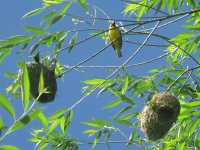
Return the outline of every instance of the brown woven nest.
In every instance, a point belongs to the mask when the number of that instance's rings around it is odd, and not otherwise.
[[[56,94],[57,88],[56,78],[55,75],[54,71],[51,70],[44,65],[39,63],[33,62],[28,62],[27,64],[26,62],[29,77],[30,87],[30,92],[33,98],[36,99],[38,96],[39,95],[38,90],[39,83],[41,71],[42,70],[43,72],[44,88],[46,88],[48,92],[49,93],[44,93],[39,97],[38,101],[42,103],[52,102],[54,99]]]
[[[178,116],[180,112],[180,104],[176,97],[171,94],[167,93],[161,93],[154,95],[152,99],[152,104],[146,105],[142,111],[142,115],[140,120],[141,122],[141,128],[149,140],[154,141],[163,138],[172,126],[174,122],[176,122]]]

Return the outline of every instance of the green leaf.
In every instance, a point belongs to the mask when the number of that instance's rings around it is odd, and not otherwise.
[[[68,53],[69,52],[70,53],[76,42],[77,38],[77,31],[76,33],[71,39],[69,43]]]
[[[94,129],[90,129],[85,131],[82,133],[87,134],[91,134],[92,135],[97,133],[99,131]]]
[[[14,146],[8,145],[4,145],[0,146],[1,149],[4,150],[20,150],[20,149]]]
[[[65,134],[67,130],[72,119],[73,115],[73,111],[71,110],[70,110],[67,115],[65,121],[64,128]]]
[[[120,118],[120,119],[125,120],[131,119],[132,118],[138,115],[140,113],[134,112],[136,113],[130,113],[126,114],[121,117]]]
[[[48,120],[51,120],[49,121],[54,120],[58,118],[67,112],[68,110],[64,108],[65,109],[62,109],[52,114],[48,117]]]
[[[55,17],[49,21],[45,27],[46,30],[49,26],[50,26],[54,24],[60,20],[64,17],[63,15],[59,15]]]
[[[59,13],[60,15],[64,15],[69,8],[72,4],[71,2],[68,2],[61,10]]]
[[[54,10],[44,16],[41,21],[40,24],[44,24],[43,23],[57,14],[57,11]]]
[[[38,93],[41,93],[39,95],[43,93],[44,93],[44,81],[43,70],[41,69],[39,81],[38,89]]]
[[[37,116],[40,121],[44,127],[44,128],[48,128],[48,123],[47,119],[43,113],[42,114],[42,110],[38,115],[39,116]]]
[[[31,33],[36,34],[44,34],[45,32],[45,30],[35,27],[27,26],[23,26],[24,29]]]
[[[0,62],[1,62],[11,53],[11,49],[9,48],[5,48],[7,49],[0,49]]]
[[[58,125],[61,121],[62,119],[63,118],[59,118],[55,120],[54,120],[48,130],[48,134],[52,132]]]
[[[196,25],[183,25],[184,28],[194,30],[200,30],[200,25],[198,24]]]
[[[30,88],[29,77],[27,67],[25,62],[21,62],[17,64],[21,67],[21,68],[23,72],[21,80],[22,100],[24,107],[24,111],[26,111],[28,107],[29,103],[29,98]]]
[[[1,93],[0,96],[0,106],[2,106],[14,119],[15,117],[15,113],[14,109],[10,103],[9,100],[7,100]]]
[[[132,108],[134,107],[132,106],[128,106],[124,108],[122,108],[117,114],[116,112],[115,116],[118,116],[123,113],[131,109]]]
[[[43,7],[44,8],[39,8],[31,11],[24,15],[22,18],[26,18],[31,16],[36,15],[42,12],[45,8]]]
[[[133,100],[122,94],[118,91],[110,88],[107,89],[110,91],[111,91],[111,93],[121,98],[121,100],[132,105],[135,105],[135,102]]]
[[[30,114],[26,115],[19,120],[14,123],[10,130],[11,131],[15,131],[21,128],[26,125],[32,121],[37,117],[41,110],[33,110]]]
[[[116,100],[115,100],[108,104],[103,107],[103,108],[107,109],[108,108],[112,108],[118,105],[123,101],[119,99],[118,99]]]
[[[84,122],[83,123],[85,124],[93,127],[102,128],[105,126],[112,126],[112,124],[104,120],[97,119],[93,118],[92,120],[94,121]]]
[[[85,11],[88,11],[88,6],[86,2],[86,0],[78,0],[78,1],[82,7]]]
[[[125,78],[123,85],[124,83],[124,85],[122,89],[122,94],[126,94],[128,87],[129,83],[129,79],[128,74]]]
[[[130,126],[130,127],[134,125],[130,122],[129,121],[118,118],[113,118],[114,121],[118,122],[118,123],[123,125]]]
[[[100,131],[95,138],[93,144],[92,149],[94,149],[102,133],[101,131]]]
[[[45,6],[47,6],[59,4],[63,2],[65,0],[43,0]]]

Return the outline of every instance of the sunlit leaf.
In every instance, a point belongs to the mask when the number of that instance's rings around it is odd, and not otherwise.
[[[50,26],[54,24],[60,20],[64,17],[63,15],[59,15],[55,17],[49,21],[45,27],[46,30],[49,26]]]
[[[122,100],[118,99],[116,100],[115,100],[108,104],[104,106],[105,109],[110,108],[112,108],[120,104],[121,104]]]
[[[102,133],[101,131],[100,131],[95,138],[92,146],[92,149],[94,149]]]
[[[33,10],[24,15],[23,18],[25,18],[36,15],[42,12],[45,8],[40,8]]]
[[[5,99],[7,98],[5,97],[1,94],[0,95],[0,106],[4,108],[14,119],[15,117],[15,112],[13,107],[10,103],[9,100]]]
[[[56,119],[66,113],[68,110],[64,108],[65,109],[62,109],[52,114],[48,117],[48,120],[52,120]]]
[[[26,125],[32,121],[37,117],[40,112],[40,110],[33,110],[31,113],[26,115],[22,118],[14,123],[14,124],[11,128],[10,130],[13,131],[17,130],[21,128]]]
[[[9,145],[2,145],[1,147],[0,145],[1,150],[21,150],[15,146]]]
[[[98,130],[92,129],[88,130],[87,130],[82,133],[86,134],[95,134],[99,131]]]
[[[28,108],[29,102],[29,100],[30,86],[29,79],[28,70],[25,62],[20,62],[22,63],[18,63],[18,64],[21,68],[23,72],[21,80],[22,97],[22,101],[24,106],[24,110],[26,110]]]
[[[57,11],[54,10],[44,16],[41,21],[40,24],[42,24],[57,14]]]
[[[132,126],[133,124],[130,122],[129,121],[118,118],[114,118],[112,119],[120,124],[128,126]]]
[[[84,8],[85,11],[88,11],[88,6],[86,0],[79,0],[77,1],[81,4],[82,8]]]
[[[112,126],[112,124],[104,120],[97,119],[93,118],[92,120],[94,121],[83,122],[84,124],[95,127],[99,128],[103,128],[105,126]]]
[[[0,62],[1,62],[11,53],[11,49],[9,48],[5,48],[7,49],[0,49]]]
[[[42,114],[42,110],[38,115],[39,116],[37,116],[40,121],[45,128],[48,128],[48,123],[47,119],[43,113]]]
[[[69,48],[68,49],[69,53],[70,53],[76,42],[77,36],[77,32],[71,39],[69,43]]]
[[[45,30],[35,27],[27,26],[23,26],[24,29],[29,32],[35,34],[44,34],[45,32]]]
[[[61,15],[65,14],[66,12],[72,4],[73,3],[69,2],[65,5],[64,6],[59,13]]]

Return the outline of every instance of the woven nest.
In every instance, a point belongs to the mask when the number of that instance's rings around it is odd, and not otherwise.
[[[171,94],[165,93],[161,93],[154,95],[152,99],[152,105],[146,105],[142,111],[141,122],[141,128],[149,140],[154,141],[163,138],[172,126],[174,122],[176,122],[178,116],[180,112],[180,104],[176,97]]]
[[[38,90],[39,83],[41,71],[42,70],[43,72],[44,88],[46,88],[48,92],[49,93],[44,93],[39,97],[38,101],[42,103],[52,102],[54,99],[56,94],[57,88],[56,78],[55,75],[54,71],[50,70],[45,66],[42,64],[34,62],[28,62],[27,64],[26,62],[29,77],[30,87],[30,92],[33,98],[36,99],[38,96],[39,95]]]

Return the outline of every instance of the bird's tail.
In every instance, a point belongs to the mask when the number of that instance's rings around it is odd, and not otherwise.
[[[117,50],[118,57],[122,57],[122,55],[121,50]]]

